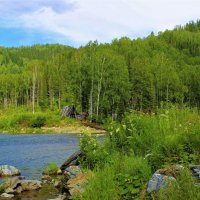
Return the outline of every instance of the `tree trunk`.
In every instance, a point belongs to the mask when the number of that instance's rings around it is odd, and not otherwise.
[[[89,102],[89,115],[92,120],[93,114],[93,82],[94,82],[92,78],[91,85],[90,95]]]
[[[97,121],[99,117],[99,111],[100,97],[102,86],[103,71],[103,67],[105,62],[105,58],[104,56],[103,61],[101,67],[101,71],[100,78],[98,82],[98,86],[97,101],[97,111],[96,109]]]
[[[36,83],[36,77],[35,72],[33,72],[33,76],[32,79],[33,77],[32,84],[32,111],[34,115],[35,112],[35,97]]]

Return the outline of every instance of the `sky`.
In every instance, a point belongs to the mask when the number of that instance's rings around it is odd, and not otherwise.
[[[68,45],[76,47],[87,44],[90,41],[98,40],[100,43],[111,42],[114,38],[118,38],[126,36],[131,38],[144,37],[148,36],[153,31],[155,34],[166,29],[172,29],[177,25],[184,24],[192,20],[195,21],[200,18],[200,0],[0,0],[0,46],[15,47],[20,46],[24,46],[36,44],[57,43]]]

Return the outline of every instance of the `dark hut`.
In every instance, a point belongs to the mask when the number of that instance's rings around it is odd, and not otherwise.
[[[61,116],[64,117],[76,118],[76,114],[77,114],[75,106],[65,106],[63,109]]]

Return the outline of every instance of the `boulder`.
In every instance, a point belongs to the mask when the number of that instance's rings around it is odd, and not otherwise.
[[[41,188],[41,181],[35,180],[22,180],[21,183],[22,191],[36,190]]]
[[[200,179],[200,165],[189,165],[190,169],[195,177],[199,179]]]
[[[15,176],[20,175],[20,172],[16,167],[7,165],[3,165],[1,166],[0,167],[0,177],[3,176]]]
[[[64,174],[69,176],[69,179],[74,177],[79,174],[82,173],[82,169],[81,171],[80,166],[71,166],[67,168],[66,168],[64,172]]]
[[[15,189],[20,185],[21,181],[19,178],[20,177],[16,177],[8,179],[6,183],[5,184],[6,190],[4,191],[12,191],[12,189],[14,194],[14,189]],[[11,192],[6,192],[9,193]]]
[[[155,192],[162,188],[166,188],[170,182],[176,182],[176,179],[174,177],[170,176],[163,175],[156,172],[157,173],[154,173],[149,182],[148,181],[147,192],[152,193],[150,192]]]
[[[19,194],[24,191],[36,190],[41,188],[41,182],[36,180],[21,180],[20,177],[13,177],[15,178],[11,178],[6,181],[6,183],[4,183],[5,191],[5,193],[10,194]]]
[[[77,194],[80,193],[84,192],[84,187],[87,182],[88,182],[88,178],[87,174],[82,174],[84,173],[80,174],[79,174],[73,178],[72,177],[69,181],[68,179],[67,186],[67,188],[69,192],[70,195],[72,196]]]
[[[6,198],[13,198],[15,196],[12,194],[3,193],[2,195],[1,193],[1,197]]]

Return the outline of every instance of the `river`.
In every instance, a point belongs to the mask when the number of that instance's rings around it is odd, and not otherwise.
[[[73,134],[41,134],[33,135],[35,134],[27,135],[8,135],[0,134],[0,165],[11,165],[16,167],[21,171],[21,175],[27,178],[32,179],[40,179],[44,168],[47,163],[54,162],[60,165],[73,153],[78,149],[79,139],[77,135]]]

